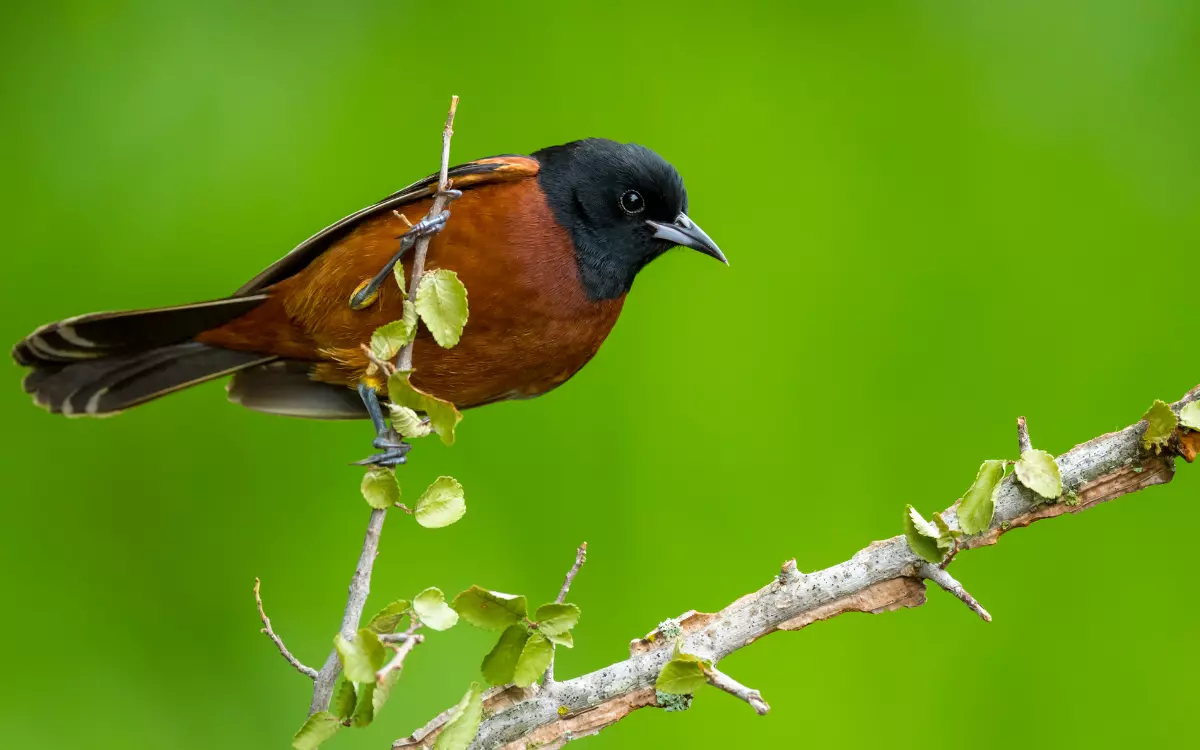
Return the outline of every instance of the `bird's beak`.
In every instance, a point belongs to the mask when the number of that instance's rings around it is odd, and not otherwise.
[[[674,244],[694,249],[729,265],[728,261],[716,244],[709,236],[684,213],[680,213],[673,223],[668,224],[647,220],[647,224],[654,229],[654,238],[665,240]]]

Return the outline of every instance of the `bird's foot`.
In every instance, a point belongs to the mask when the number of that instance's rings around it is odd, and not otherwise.
[[[394,468],[399,465],[406,463],[406,457],[412,448],[410,444],[393,436],[376,437],[372,444],[382,452],[354,463],[358,465],[367,466],[377,466],[385,468]]]

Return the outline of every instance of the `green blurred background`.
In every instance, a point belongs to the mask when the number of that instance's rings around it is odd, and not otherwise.
[[[469,412],[454,450],[424,440],[401,475],[411,494],[444,472],[464,481],[470,511],[455,527],[430,532],[395,514],[386,525],[372,607],[436,584],[451,593],[474,583],[549,599],[582,539],[592,553],[571,597],[584,608],[575,650],[559,656],[560,676],[575,676],[624,657],[627,641],[686,609],[715,610],[767,581],[790,556],[806,571],[837,563],[870,541],[898,533],[905,502],[933,512],[963,492],[984,457],[1015,457],[1014,417],[1028,415],[1035,443],[1053,452],[1136,420],[1155,396],[1173,401],[1200,380],[1200,351],[1183,290],[1196,281],[1200,209],[1200,5],[1180,2],[746,2],[709,10],[692,3],[143,2],[6,3],[0,21],[4,340],[71,313],[207,299],[227,293],[316,229],[436,168],[439,127],[451,92],[462,96],[453,151],[458,161],[599,135],[651,145],[686,176],[694,216],[731,256],[731,269],[679,250],[643,272],[610,341],[577,379],[545,398]],[[304,717],[310,689],[259,632],[250,586],[261,575],[270,615],[294,652],[319,665],[336,629],[367,514],[357,488],[366,423],[305,423],[229,406],[213,383],[107,421],[65,421],[31,407],[14,366],[0,395],[6,484],[0,551],[4,745],[15,748],[284,748]],[[684,715],[642,710],[583,748],[862,746],[922,747],[949,733],[980,747],[1182,745],[1192,733],[1198,671],[1193,529],[1200,520],[1200,471],[1184,469],[1176,482],[1082,515],[1027,529],[956,563],[954,570],[997,617],[989,626],[936,590],[928,607],[876,617],[851,616],[766,640],[726,660],[727,671],[764,692],[775,711],[761,720],[739,701],[710,690]],[[399,692],[374,727],[340,735],[329,748],[381,750],[460,697],[488,646],[488,635],[464,627],[429,641],[409,662]]]

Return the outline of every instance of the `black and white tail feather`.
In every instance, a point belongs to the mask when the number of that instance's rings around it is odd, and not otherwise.
[[[276,357],[209,346],[192,340],[201,333],[237,318],[267,299],[264,293],[181,306],[143,310],[86,314],[40,327],[14,347],[12,354],[18,364],[32,368],[23,385],[40,407],[68,416],[107,416],[186,387],[274,361]]]

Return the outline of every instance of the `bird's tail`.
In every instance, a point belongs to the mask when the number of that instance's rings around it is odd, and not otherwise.
[[[262,303],[267,295],[253,295],[180,306],[145,310],[89,314],[42,326],[16,345],[11,353],[18,364],[32,369],[23,382],[25,389],[43,409],[69,416],[107,416],[180,389],[276,359],[271,356],[210,346],[193,341],[199,334],[237,318]]]

